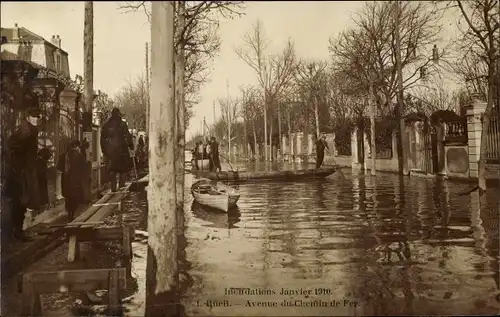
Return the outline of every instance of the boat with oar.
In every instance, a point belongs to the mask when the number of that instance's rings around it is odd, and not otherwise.
[[[339,166],[330,166],[317,169],[284,170],[280,171],[226,171],[214,172],[198,170],[189,170],[189,172],[197,176],[212,180],[241,182],[257,180],[261,181],[268,180],[280,180],[289,181],[307,179],[311,179],[324,178],[334,173],[339,170]]]
[[[191,187],[191,192],[193,196],[195,201],[201,205],[210,207],[219,210],[226,212],[232,208],[235,207],[241,195],[233,188],[229,186],[219,183],[215,183],[209,179],[202,178],[202,179],[196,181]]]

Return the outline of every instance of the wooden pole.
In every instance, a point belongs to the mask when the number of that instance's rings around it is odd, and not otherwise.
[[[150,84],[149,80],[150,76],[149,69],[149,51],[148,42],[146,42],[146,50],[145,54],[146,62],[146,86],[147,94],[146,113],[146,135],[148,135],[149,129],[149,123],[150,103]]]
[[[151,44],[152,48],[151,61],[152,65],[151,88],[151,103],[149,129],[149,148],[155,151],[150,151],[149,168],[148,207],[148,252],[146,278],[146,308],[145,315],[150,317],[163,316],[177,316],[177,297],[178,271],[177,267],[178,249],[177,238],[175,154],[176,145],[175,134],[175,122],[174,77],[174,14],[172,2],[156,2],[152,2]]]
[[[85,152],[86,156],[86,172],[84,194],[86,200],[91,200],[91,189],[92,183],[91,179],[92,159],[92,148],[91,144],[92,140],[92,108],[94,96],[93,91],[93,1],[85,1],[84,8],[84,109],[82,115],[82,121],[83,141],[87,148]]]
[[[397,78],[397,101],[398,105],[397,110],[397,115],[399,123],[399,127],[397,135],[398,163],[399,172],[405,174],[403,175],[408,175],[408,168],[405,154],[404,153],[404,133],[405,128],[404,117],[403,90],[402,65],[401,60],[400,37],[400,6],[399,1],[395,1],[396,11],[395,9],[396,15],[395,42],[395,47]]]

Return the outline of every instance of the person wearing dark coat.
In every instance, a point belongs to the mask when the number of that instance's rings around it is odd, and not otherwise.
[[[141,167],[145,168],[147,165],[146,166],[147,160],[147,154],[145,150],[145,144],[144,139],[142,135],[140,135],[138,140],[137,147],[137,157],[140,163],[139,163]]]
[[[41,113],[38,108],[33,107],[27,110],[27,115],[10,137],[8,147],[8,159],[6,192],[6,196],[11,199],[12,215],[12,222],[13,238],[24,241],[30,240],[23,231],[23,225],[27,208],[36,210],[40,206],[37,176],[38,132],[38,123]]]
[[[210,149],[210,153],[214,171],[221,171],[221,165],[219,155],[219,144],[216,140],[215,137],[211,137]]]
[[[84,200],[84,169],[86,162],[86,158],[81,152],[81,143],[77,140],[75,140],[70,143],[68,150],[60,155],[57,164],[57,169],[62,173],[61,178],[61,182],[62,194],[65,199],[65,208],[70,220],[73,220],[78,207]]]
[[[119,176],[119,187],[125,186],[125,179],[127,174],[132,168],[133,164],[130,152],[134,147],[132,136],[128,129],[128,125],[122,119],[121,111],[117,108],[113,108],[110,119],[105,123],[102,129],[100,143],[101,141],[101,148],[108,163],[108,170],[111,180],[111,190],[115,192],[117,189],[117,173]]]
[[[49,203],[48,184],[48,163],[52,156],[51,151],[47,148],[43,148],[39,150],[37,160],[37,166],[38,186],[40,195],[39,196],[40,201],[39,202],[41,206],[45,206]]]
[[[324,157],[325,147],[328,151],[328,147],[325,134],[321,138],[317,136],[316,139],[317,139],[316,144],[316,168],[320,168],[323,162]]]

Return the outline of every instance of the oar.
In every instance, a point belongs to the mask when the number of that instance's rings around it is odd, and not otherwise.
[[[220,157],[226,160],[229,165],[231,169],[231,171],[235,171],[234,170],[229,160],[230,159],[228,159],[222,155],[219,154]]]

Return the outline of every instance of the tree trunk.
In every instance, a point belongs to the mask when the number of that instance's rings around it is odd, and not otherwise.
[[[370,117],[371,149],[371,160],[372,162],[371,175],[375,176],[376,174],[376,138],[375,132],[376,134],[375,127],[375,109],[373,97],[373,84],[374,83],[370,82],[369,91],[369,99]]]
[[[184,93],[184,50],[183,45],[179,45],[177,54],[175,54],[174,66],[175,65],[174,71],[175,75],[174,79],[175,83],[175,93],[176,119],[176,137],[177,141],[176,154],[176,198],[179,217],[178,229],[183,230],[181,225],[183,222],[184,196],[184,184],[185,136],[185,116]],[[184,27],[184,9],[185,3],[181,1],[182,2],[176,2],[178,19],[178,24],[176,32],[181,32]]]
[[[228,160],[232,159],[231,158],[231,127],[230,108],[230,103],[228,99],[227,110],[227,128],[228,146]]]
[[[93,64],[94,60],[93,55],[93,1],[86,1],[84,11],[84,110],[82,114],[82,119],[83,141],[92,142],[92,109],[94,96],[93,91]],[[88,147],[85,151],[86,157],[84,185],[85,184],[83,193],[86,201],[91,201],[92,183],[91,177],[92,163],[92,158],[91,154],[92,148]]]
[[[270,121],[269,139],[269,161],[273,162],[272,161],[274,160],[273,153],[272,131],[273,129],[272,118]]]
[[[257,141],[255,121],[254,119],[253,123],[253,127],[252,125],[253,130],[254,146],[254,152],[253,150],[254,159],[257,158],[257,148],[258,146]]]
[[[278,148],[282,150],[280,152],[282,157],[284,153],[283,152],[284,149],[282,149],[281,148],[282,140],[282,135],[281,118],[281,110],[280,103],[279,101],[277,106],[278,114],[278,136],[279,140],[278,144]]]
[[[145,130],[147,136],[148,135],[149,121],[150,101],[150,93],[149,72],[149,49],[148,42],[146,42],[146,52],[145,56],[146,62],[146,90],[147,94],[146,107]]]
[[[178,248],[177,244],[176,187],[175,153],[177,145],[175,137],[176,116],[174,94],[174,49],[173,28],[174,14],[172,5],[161,2],[152,2],[151,40],[152,50],[151,103],[149,129],[149,149],[155,149],[150,151],[149,168],[148,207],[148,252],[146,276],[146,316],[177,316],[177,291],[178,277],[177,266]]]
[[[308,144],[309,126],[309,108],[306,108],[306,114],[304,132],[304,136],[302,142],[302,149],[304,149],[304,143],[306,144],[305,149],[305,153],[306,154],[302,154],[304,157],[304,162],[307,166],[309,160],[308,149]],[[303,153],[304,151],[301,151],[301,153]]]
[[[316,131],[316,135],[319,139],[320,135],[319,118],[318,106],[316,98],[313,97],[314,106],[315,110],[315,115]]]
[[[398,105],[397,110],[397,119],[399,122],[399,126],[397,135],[397,141],[398,163],[399,172],[405,175],[409,174],[407,161],[404,149],[405,128],[404,113],[403,88],[402,65],[401,60],[400,37],[400,17],[401,11],[399,1],[395,1],[396,11],[395,9],[396,14],[395,43],[395,55],[397,74],[397,101]]]
[[[248,157],[248,145],[247,128],[247,121],[244,117],[244,137],[243,141],[244,149],[243,155],[244,154],[246,160]]]
[[[292,134],[291,127],[291,123],[290,112],[287,112],[288,131],[289,141],[290,150],[289,151],[289,162],[290,162],[294,161],[293,144]]]
[[[483,117],[481,138],[480,149],[480,156],[478,164],[478,185],[481,191],[486,190],[486,163],[485,159],[486,145],[486,139],[487,137],[491,119],[493,107],[493,102],[495,90],[494,91],[495,71],[495,63],[491,61],[488,70],[488,86],[487,103],[485,111]]]
[[[263,108],[264,120],[264,152],[265,156],[264,160],[266,163],[268,158],[267,141],[267,104],[268,100],[267,91],[265,91],[264,110]]]

